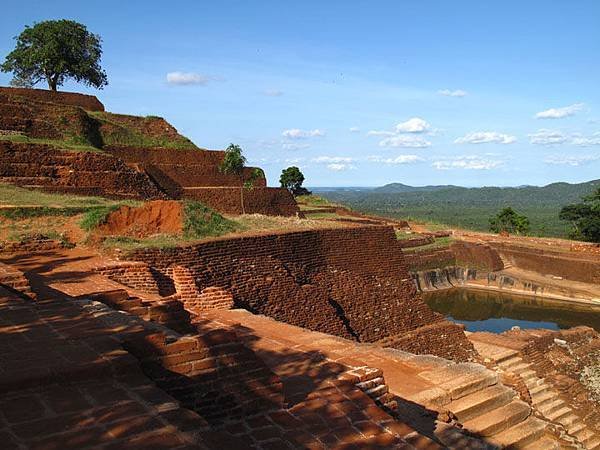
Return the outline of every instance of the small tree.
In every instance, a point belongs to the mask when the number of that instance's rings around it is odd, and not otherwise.
[[[12,72],[14,76],[13,85],[30,87],[45,80],[52,91],[56,91],[67,79],[71,78],[77,81],[100,89],[107,84],[107,77],[105,72],[101,69],[100,62],[102,52],[101,45],[101,39],[98,35],[90,33],[84,25],[71,20],[50,20],[34,24],[32,27],[26,26],[22,33],[14,38],[17,42],[15,49],[7,55],[4,63],[0,65],[0,70],[4,72]]]
[[[489,222],[491,231],[497,233],[506,232],[520,234],[528,234],[530,227],[530,221],[526,216],[520,215],[510,207],[505,207],[494,217],[490,218]]]
[[[232,143],[226,149],[224,158],[218,169],[223,173],[236,176],[240,178],[240,197],[242,214],[245,214],[244,195],[244,191],[246,187],[244,181],[244,170],[246,162],[247,161],[240,146]],[[250,184],[253,185],[254,181]]]
[[[302,187],[305,178],[299,168],[295,166],[291,166],[286,169],[282,170],[282,173],[280,177],[280,181],[281,187],[286,189],[291,192],[294,196],[303,195],[308,195],[311,193],[306,188]]]
[[[562,208],[559,215],[559,219],[571,222],[572,228],[570,235],[572,238],[577,239],[600,243],[600,188],[597,188],[591,195],[584,197],[582,203],[568,205]]]

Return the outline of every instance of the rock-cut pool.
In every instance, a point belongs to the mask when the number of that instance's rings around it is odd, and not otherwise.
[[[457,289],[450,289],[423,293],[423,297],[427,304],[435,311],[444,315],[450,320],[465,325],[467,331],[485,331],[500,333],[510,329],[514,326],[518,326],[524,329],[537,328],[544,328],[554,330],[582,325],[589,326],[600,332],[600,306],[589,306],[552,300],[518,296],[492,291]]]

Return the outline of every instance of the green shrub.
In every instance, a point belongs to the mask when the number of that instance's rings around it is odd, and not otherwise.
[[[235,222],[225,218],[221,215],[199,202],[193,201],[188,201],[184,203],[184,212],[183,227],[184,237],[191,239],[196,239],[211,236],[219,236],[226,233],[234,231],[238,228]]]
[[[111,206],[101,207],[88,210],[83,216],[79,224],[82,229],[89,232],[105,222],[108,215],[112,212],[116,210],[121,206],[117,205],[113,205]]]

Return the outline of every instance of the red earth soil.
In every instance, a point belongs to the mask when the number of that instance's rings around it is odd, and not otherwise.
[[[105,236],[110,235],[128,236],[140,238],[156,234],[166,233],[171,234],[181,233],[182,229],[183,210],[182,203],[175,201],[168,201],[158,200],[149,202],[140,207],[123,206],[108,215],[105,223],[99,226],[96,230],[97,234]]]

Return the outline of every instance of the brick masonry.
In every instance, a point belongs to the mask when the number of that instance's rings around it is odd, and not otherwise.
[[[263,314],[284,322],[364,342],[376,342],[383,339],[400,349],[415,348],[412,336],[420,337],[419,351],[463,360],[469,358],[473,349],[459,327],[446,321],[442,316],[431,311],[417,293],[401,252],[397,247],[393,228],[384,225],[341,229],[317,230],[215,240],[176,249],[146,249],[133,251],[126,258],[143,262],[172,280],[174,268],[179,265],[188,268],[200,292],[213,286],[232,293],[236,307],[241,307],[258,314]],[[411,332],[409,340],[401,338]],[[456,331],[448,338],[451,329]],[[445,338],[448,345],[442,345]]]
[[[39,102],[45,102],[62,105],[77,106],[89,111],[104,111],[104,105],[94,96],[77,93],[67,92],[55,92],[48,90],[24,88],[14,88],[0,87],[0,94],[11,96],[16,96]]]

